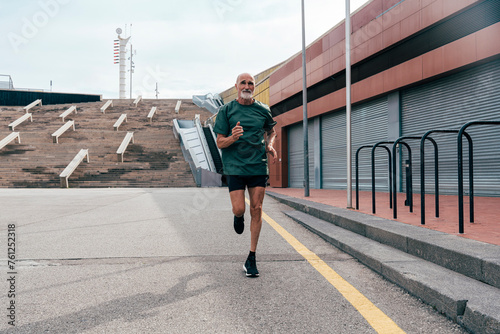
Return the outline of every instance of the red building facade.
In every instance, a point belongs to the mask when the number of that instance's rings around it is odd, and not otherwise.
[[[464,95],[455,87],[468,78],[478,77],[487,86],[492,84],[493,92],[486,97],[476,95],[470,97],[469,105],[497,100],[500,96],[496,87],[498,80],[483,79],[486,74],[499,69],[500,47],[500,2],[493,0],[372,0],[352,15],[351,59],[352,77],[352,96],[353,112],[357,105],[360,123],[353,124],[353,130],[363,138],[364,133],[373,140],[390,140],[411,132],[405,125],[419,130],[424,120],[411,120],[415,113],[424,114],[413,104],[420,102],[424,104],[445,103],[442,97],[452,94]],[[329,182],[327,175],[332,165],[331,159],[336,159],[328,145],[336,138],[328,124],[345,112],[346,91],[345,86],[345,23],[341,22],[307,47],[308,116],[311,123],[312,136],[310,142],[310,161],[310,167],[315,171],[311,177],[315,188],[342,188],[341,183]],[[272,187],[298,186],[291,175],[301,172],[290,165],[301,159],[291,137],[298,135],[303,116],[302,99],[302,55],[297,54],[272,73],[269,78],[270,106],[276,121],[277,138],[276,147],[281,158],[279,162],[270,166],[270,183]],[[381,113],[384,125],[376,131],[370,131],[371,101]],[[438,105],[432,115],[443,113],[442,117],[456,113]],[[500,110],[493,109],[480,117],[500,119]],[[440,127],[439,117],[429,119],[428,128]],[[458,117],[450,126],[457,127],[470,117]],[[429,97],[428,103],[419,98],[411,100],[412,95]],[[353,152],[364,141],[360,139],[353,143]],[[443,92],[433,99],[428,92]],[[339,155],[339,165],[345,164]],[[459,77],[460,73],[466,73],[465,77]],[[479,69],[475,72],[469,72],[475,68]],[[434,83],[438,88],[431,88]]]

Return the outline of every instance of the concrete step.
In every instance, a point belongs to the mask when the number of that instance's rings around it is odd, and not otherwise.
[[[184,159],[178,140],[173,137],[172,123],[174,118],[193,119],[195,114],[200,114],[202,120],[212,116],[209,112],[197,107],[189,100],[184,100],[179,115],[174,112],[177,99],[160,100],[150,99],[141,101],[137,107],[133,106],[133,100],[114,100],[114,105],[103,114],[99,109],[106,101],[76,104],[77,112],[66,117],[66,121],[75,120],[76,131],[69,130],[59,138],[59,144],[53,144],[51,134],[64,124],[58,116],[72,105],[70,104],[40,106],[33,109],[33,122],[26,122],[19,126],[21,140],[21,144],[11,144],[0,150],[0,187],[46,187],[59,186],[59,174],[81,148],[89,149],[90,163],[83,162],[69,179],[72,186],[89,186],[88,179],[99,180],[107,187],[112,186],[113,178],[118,186],[132,186],[147,187],[162,184],[166,186],[195,186],[189,166]],[[0,138],[10,133],[7,125],[24,114],[22,107],[0,107],[0,126],[5,125],[4,131],[0,127]],[[127,131],[134,131],[135,144],[130,144],[124,156],[124,163],[118,162],[116,151]],[[127,113],[127,123],[123,123],[118,132],[114,130],[113,124],[122,113]],[[151,124],[147,118],[152,105],[157,106],[157,112]],[[97,182],[91,181],[97,187]]]
[[[370,268],[448,316],[473,333],[500,333],[500,246],[493,245],[377,217],[345,209],[336,208],[323,204],[290,197],[268,191],[268,195],[295,209],[285,212],[290,217],[343,251],[353,256]]]

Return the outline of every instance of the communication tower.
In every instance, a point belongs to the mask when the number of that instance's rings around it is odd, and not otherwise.
[[[118,35],[117,39],[114,40],[114,64],[119,64],[119,99],[126,99],[126,46],[131,36],[123,38],[119,35],[123,32],[121,28],[117,28],[116,32]]]

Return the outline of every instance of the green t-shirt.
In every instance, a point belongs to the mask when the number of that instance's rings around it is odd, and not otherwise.
[[[264,133],[271,130],[276,123],[273,119],[269,108],[267,105],[257,101],[250,105],[242,105],[235,100],[233,100],[220,108],[216,118],[214,132],[226,136],[230,136],[232,130],[236,125],[238,121],[243,128],[243,135],[234,143],[227,148],[221,149],[223,165],[223,170],[225,175],[269,175],[267,160],[266,145],[264,138]]]

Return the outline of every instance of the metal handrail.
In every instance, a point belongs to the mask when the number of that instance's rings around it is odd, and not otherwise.
[[[215,114],[210,117],[204,122],[204,126],[208,126],[209,125],[214,126],[215,124],[215,120],[218,114],[217,112],[216,114]]]
[[[374,160],[375,154],[375,149],[380,146],[384,148],[388,151],[389,163],[389,189],[390,203],[390,207],[392,207],[392,200],[391,202],[392,195],[391,190],[393,182],[392,183],[391,172],[391,156],[390,149],[385,146],[381,146],[383,144],[389,144],[394,143],[391,141],[382,141],[373,145],[371,153],[371,158],[372,180],[372,213],[376,213],[375,202],[376,204],[375,196],[376,192],[375,191],[375,158]]]
[[[8,88],[2,88],[5,89],[10,89],[8,90],[14,89],[13,83],[12,79],[10,75],[0,74],[0,77],[8,77],[8,79],[9,80],[3,81],[8,83]],[[2,82],[1,79],[0,82]]]
[[[463,150],[462,135],[464,135],[465,131],[469,126],[476,125],[500,125],[500,121],[472,121],[463,125],[460,129],[457,136],[457,152],[458,178],[458,182],[459,216],[459,233],[462,234],[464,233],[464,223],[463,194],[464,190],[463,179]],[[474,201],[473,195],[474,193],[473,188],[473,184],[469,184],[470,200],[470,223],[474,222],[474,217],[473,213]],[[471,168],[471,161],[469,161],[470,165],[469,167]]]

